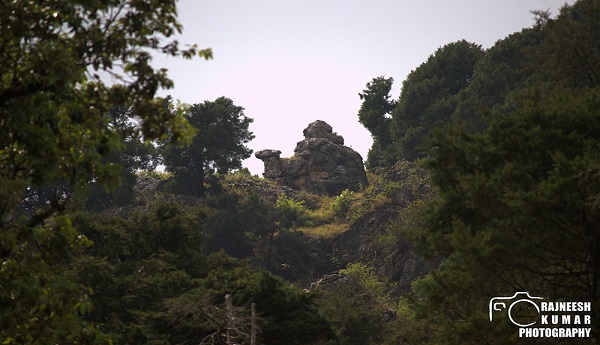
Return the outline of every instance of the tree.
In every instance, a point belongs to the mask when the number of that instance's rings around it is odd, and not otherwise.
[[[154,170],[160,161],[159,153],[157,148],[153,142],[144,142],[141,137],[141,133],[135,130],[136,123],[134,115],[131,108],[125,105],[119,105],[109,110],[108,115],[110,119],[109,126],[117,133],[119,140],[116,150],[108,153],[104,158],[104,162],[116,164],[121,167],[120,180],[120,185],[116,189],[108,190],[99,183],[91,183],[89,195],[87,197],[86,206],[91,209],[97,209],[106,208],[112,206],[124,206],[132,202],[135,194],[133,189],[137,179],[137,174],[141,171],[149,171]],[[167,97],[164,101],[168,106],[172,106],[170,97]]]
[[[208,335],[219,331],[219,327],[223,324],[219,319],[217,310],[204,308],[199,304],[208,299],[212,305],[223,305],[225,295],[230,293],[233,306],[241,307],[256,303],[257,312],[262,320],[260,326],[260,343],[266,345],[289,344],[313,344],[330,340],[333,336],[329,322],[318,312],[318,295],[314,293],[307,293],[268,272],[254,269],[244,262],[228,257],[222,253],[216,253],[206,258],[210,273],[198,281],[200,286],[168,302],[169,313],[176,322],[174,325],[177,336],[175,343],[199,342]]]
[[[392,113],[391,133],[394,144],[393,160],[387,163],[391,165],[401,159],[413,160],[427,155],[423,152],[427,138],[431,137],[433,129],[445,125],[455,111],[458,101],[457,95],[471,83],[474,69],[476,64],[484,54],[480,46],[462,40],[444,46],[431,55],[427,61],[411,72],[403,83],[401,95]]]
[[[359,122],[370,131],[373,138],[373,144],[369,152],[368,163],[369,167],[383,166],[386,159],[382,157],[391,143],[390,122],[390,115],[396,104],[395,101],[390,99],[390,93],[393,82],[393,78],[387,78],[380,76],[367,83],[366,88],[359,96],[363,102],[358,113]]]
[[[485,116],[486,112],[493,109],[503,113],[515,110],[515,98],[524,90],[538,82],[540,78],[536,77],[534,65],[531,52],[539,46],[542,40],[542,34],[540,28],[527,28],[519,32],[514,33],[503,39],[498,41],[490,48],[485,53],[475,66],[471,83],[459,93],[457,107],[452,116],[452,121],[462,126],[470,132],[482,131],[487,126],[488,120]]]
[[[89,322],[97,323],[103,332],[110,335],[114,343],[150,343],[175,336],[169,330],[169,317],[163,313],[166,300],[182,294],[197,286],[194,280],[207,274],[206,261],[202,248],[205,209],[186,207],[167,199],[147,207],[131,208],[126,215],[113,215],[78,212],[71,215],[77,231],[94,242],[94,246],[84,250],[82,255],[73,260],[69,270],[85,286],[93,292],[91,299],[95,308],[84,318]]]
[[[600,113],[597,83],[599,2],[583,0],[562,8],[559,16],[552,20],[547,12],[537,12],[537,25],[500,41],[478,62],[472,84],[461,94],[461,103],[457,112],[460,126],[451,126],[438,131],[431,145],[431,159],[426,161],[438,194],[422,211],[417,220],[402,230],[416,240],[425,254],[447,258],[441,268],[415,284],[415,293],[409,304],[407,316],[395,338],[414,344],[480,343],[493,344],[520,343],[510,322],[488,322],[487,304],[492,296],[510,295],[517,291],[527,291],[550,300],[592,301],[592,318],[598,315],[600,256],[600,237],[598,203],[598,181],[600,161],[598,136]],[[592,340],[586,339],[585,343],[599,343],[597,327],[593,325]]]
[[[484,54],[480,46],[462,40],[441,47],[416,69],[410,73],[403,83],[401,94],[397,102],[391,101],[389,93],[393,82],[392,78],[377,77],[367,84],[367,88],[359,95],[363,101],[358,115],[360,121],[372,134],[374,141],[369,154],[367,165],[371,167],[390,167],[401,159],[414,160],[425,156],[424,149],[427,139],[431,137],[433,129],[444,126],[450,120],[458,105],[458,96],[461,91],[468,87],[472,80],[475,66]]]
[[[250,157],[252,150],[244,145],[255,137],[248,129],[249,125],[254,120],[244,115],[244,108],[235,105],[230,98],[221,97],[213,101],[206,101],[201,104],[195,104],[187,110],[185,117],[190,124],[196,129],[198,133],[189,145],[181,146],[170,144],[165,146],[163,155],[166,170],[174,174],[179,191],[185,194],[189,193],[195,196],[204,196],[204,177],[215,172],[225,173],[233,169],[240,169],[242,160]]]
[[[486,320],[486,303],[494,296],[510,295],[517,291],[528,291],[552,300],[588,301],[592,303],[592,317],[599,315],[600,291],[600,184],[600,141],[597,134],[600,130],[600,106],[598,89],[575,92],[562,90],[547,94],[533,93],[513,112],[492,117],[489,127],[481,134],[470,134],[455,130],[440,132],[434,143],[433,155],[428,165],[439,194],[430,204],[422,227],[414,230],[413,235],[430,254],[448,258],[442,268],[418,283],[414,310],[432,326],[430,333],[437,340],[426,343],[508,343],[515,334],[513,328]]]
[[[344,345],[375,344],[382,344],[386,331],[386,324],[391,320],[394,310],[388,294],[390,288],[388,280],[382,280],[374,273],[372,268],[361,263],[354,263],[339,271],[341,279],[324,291],[323,306],[322,305],[323,314],[329,319],[337,333],[340,344]]]
[[[538,25],[543,31],[543,42],[533,55],[536,70],[551,87],[583,88],[596,87],[600,86],[600,22],[597,18],[600,14],[600,5],[597,1],[589,0],[580,0],[571,5],[566,5],[561,8],[560,13],[555,19],[551,18],[549,13],[541,11],[536,11]]]
[[[158,139],[170,130],[173,139],[189,136],[189,129],[179,112],[168,111],[161,100],[154,100],[156,90],[173,86],[164,69],[156,70],[151,67],[151,51],[173,56],[191,57],[196,54],[209,59],[211,50],[199,50],[194,46],[186,50],[180,49],[178,42],[168,39],[181,30],[181,24],[177,23],[175,1],[149,2],[130,0],[117,0],[108,2],[68,1],[25,2],[21,1],[1,2],[0,7],[0,257],[3,266],[0,272],[0,336],[6,344],[21,343],[36,344],[73,343],[93,340],[93,327],[81,322],[80,315],[90,310],[88,293],[69,276],[62,275],[64,266],[90,242],[75,232],[69,217],[63,214],[69,199],[59,188],[51,188],[55,193],[38,195],[47,197],[34,212],[22,213],[22,205],[27,189],[64,184],[77,193],[92,180],[109,185],[118,183],[119,166],[104,160],[108,153],[115,150],[118,142],[118,135],[109,124],[108,110],[119,104],[130,104],[140,126],[138,130],[145,140]],[[111,86],[106,85],[100,76],[112,76],[116,82]]]

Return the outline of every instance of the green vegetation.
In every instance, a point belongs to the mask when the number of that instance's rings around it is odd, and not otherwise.
[[[402,86],[402,92],[398,101],[392,101],[389,94],[394,79],[381,77],[374,78],[360,96],[363,101],[358,115],[360,121],[371,133],[374,139],[374,144],[369,154],[368,164],[369,168],[389,167],[401,159],[413,160],[425,156],[423,149],[434,128],[442,126],[447,123],[458,104],[458,94],[470,84],[476,64],[484,54],[480,47],[464,40],[448,44],[439,49],[425,62],[409,74]]]
[[[591,301],[593,316],[598,314],[598,256],[598,193],[597,182],[599,162],[598,121],[600,117],[599,96],[596,79],[600,61],[597,18],[600,13],[600,7],[596,1],[579,1],[572,6],[565,6],[556,20],[541,12],[535,27],[510,36],[487,51],[476,66],[472,82],[459,95],[460,102],[448,123],[433,132],[423,164],[429,171],[435,195],[412,204],[409,213],[397,220],[390,229],[392,237],[410,236],[425,256],[445,258],[442,267],[414,283],[414,294],[403,300],[395,322],[396,332],[390,339],[391,343],[430,344],[497,344],[520,343],[514,326],[507,322],[489,322],[487,304],[492,296],[510,296],[517,291],[531,291],[550,300]],[[598,343],[598,336],[593,334],[585,343]]]
[[[322,306],[324,314],[331,320],[337,332],[339,344],[349,345],[368,344],[380,344],[389,330],[386,327],[392,317],[394,309],[388,294],[389,290],[389,283],[381,280],[373,272],[371,268],[363,264],[349,264],[345,269],[338,271],[347,279],[336,286],[328,290]]]
[[[164,70],[156,70],[150,66],[150,51],[189,58],[196,54],[209,59],[212,54],[210,50],[182,49],[171,37],[182,30],[177,20],[174,1],[144,3],[137,1],[85,2],[3,2],[0,6],[0,65],[2,69],[0,85],[0,258],[2,265],[0,272],[0,338],[3,344],[66,344],[104,342],[105,338],[81,317],[91,309],[88,290],[84,288],[70,274],[63,274],[65,268],[90,241],[79,235],[66,211],[76,196],[80,198],[91,180],[111,188],[119,183],[120,167],[107,159],[108,153],[118,151],[120,143],[119,132],[112,127],[109,111],[120,104],[128,104],[139,120],[139,128],[134,130],[145,140],[161,139],[167,131],[176,139],[189,137],[190,129],[178,110],[166,111],[163,100],[153,98],[158,88],[170,88],[173,84]],[[101,73],[129,82],[110,86],[101,81]]]
[[[94,215],[84,212],[74,215],[73,221],[81,233],[95,243],[72,263],[74,273],[82,283],[95,291],[91,299],[95,309],[85,318],[97,324],[116,343],[141,343],[176,344],[202,340],[206,336],[219,331],[223,321],[218,319],[217,306],[222,305],[225,294],[232,295],[232,304],[240,311],[254,302],[262,320],[260,337],[263,344],[277,344],[284,336],[299,344],[311,343],[317,339],[328,339],[329,325],[316,309],[316,295],[303,293],[277,277],[220,253],[207,256],[203,253],[204,221],[207,216],[202,207],[192,208],[180,205],[172,200],[166,200],[147,207],[132,210],[126,215]]]
[[[336,196],[323,196],[290,190],[252,175],[240,165],[251,152],[245,145],[254,137],[248,130],[251,120],[228,97],[189,106],[154,97],[157,89],[172,86],[164,71],[149,66],[149,49],[173,56],[210,58],[211,50],[182,50],[169,38],[180,30],[173,2],[60,3],[55,6],[14,2],[0,4],[0,67],[0,267],[0,344],[157,344],[226,343],[228,338],[247,345],[254,329],[260,344],[519,344],[515,328],[509,323],[488,321],[489,298],[527,291],[550,300],[591,301],[594,319],[600,312],[600,89],[600,2],[579,0],[555,18],[538,11],[535,26],[509,36],[486,50],[462,40],[443,46],[406,78],[398,100],[391,100],[392,78],[375,77],[362,92],[359,120],[373,135],[374,143],[369,156],[369,186],[359,191],[345,190]],[[413,260],[387,276],[383,275],[415,247],[423,257],[437,259],[442,265],[415,280],[409,293],[399,287]],[[96,73],[127,74],[132,82],[106,86]],[[341,248],[349,242],[364,256],[354,263]],[[600,343],[596,322],[588,343]],[[163,160],[168,172],[153,170]]]
[[[435,183],[439,186],[438,198],[429,204],[421,230],[412,229],[430,255],[440,255],[447,258],[444,268],[417,284],[417,289],[426,299],[416,302],[415,306],[430,323],[438,324],[433,343],[447,343],[448,334],[455,334],[457,339],[479,339],[497,334],[497,344],[507,341],[504,337],[515,333],[507,329],[496,329],[494,324],[479,324],[486,311],[475,306],[489,302],[490,296],[509,294],[511,290],[533,291],[552,300],[558,299],[596,302],[598,297],[597,247],[599,232],[595,220],[598,216],[597,204],[598,148],[600,144],[595,133],[599,129],[600,111],[597,89],[574,94],[559,92],[525,101],[518,110],[497,118],[483,133],[474,136],[449,132],[438,138],[440,148],[428,163]],[[448,318],[447,306],[451,304],[456,316]],[[467,293],[471,304],[456,304],[463,299]],[[435,322],[436,318],[445,318],[443,323]]]
[[[195,196],[203,196],[205,191],[204,181],[206,176],[212,175],[216,172],[223,174],[236,169],[240,169],[242,160],[248,158],[253,151],[244,145],[255,137],[248,129],[253,120],[245,116],[243,108],[235,105],[232,100],[225,97],[221,97],[213,101],[206,101],[201,104],[195,104],[186,109],[184,117],[188,122],[200,135],[196,135],[189,144],[178,144],[171,142],[165,145],[162,153],[167,171],[174,174],[172,190],[177,193]]]

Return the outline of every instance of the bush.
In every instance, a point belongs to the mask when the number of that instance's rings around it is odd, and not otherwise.
[[[276,218],[280,226],[284,228],[289,229],[295,226],[300,226],[306,224],[308,217],[308,208],[304,205],[304,201],[297,201],[289,197],[282,193],[279,196],[276,202],[276,206],[275,210]]]
[[[354,193],[346,188],[341,194],[334,198],[331,204],[331,209],[333,212],[335,217],[339,219],[343,219],[346,217],[351,205],[355,199]]]

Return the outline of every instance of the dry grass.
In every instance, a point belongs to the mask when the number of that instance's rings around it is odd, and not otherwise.
[[[348,226],[346,223],[339,223],[329,223],[314,227],[302,227],[297,230],[309,236],[313,236],[327,239],[331,239],[338,236],[347,230]]]

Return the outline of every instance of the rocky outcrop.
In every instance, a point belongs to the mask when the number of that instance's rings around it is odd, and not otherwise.
[[[305,139],[297,143],[293,156],[289,158],[280,158],[281,151],[269,149],[256,152],[255,156],[263,161],[265,166],[264,177],[298,190],[320,194],[337,195],[345,189],[356,191],[368,184],[362,158],[356,151],[344,145],[343,137],[333,132],[331,126],[324,121],[318,120],[308,125],[303,132]]]

